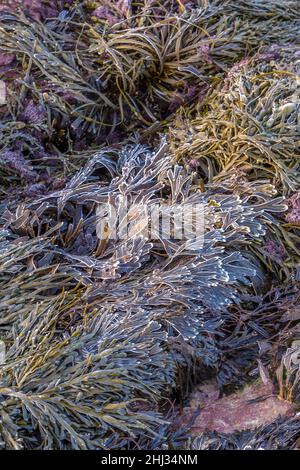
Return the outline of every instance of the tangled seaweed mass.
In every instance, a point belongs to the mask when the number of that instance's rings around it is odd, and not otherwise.
[[[73,1],[3,0],[0,7],[0,449],[225,449],[260,448],[283,449],[300,448],[300,420],[296,412],[300,397],[300,313],[299,309],[300,255],[300,13],[299,0],[125,0]],[[184,239],[170,238],[159,226],[153,237],[145,237],[145,219],[140,207],[154,208],[158,205],[166,207],[202,207],[203,236]],[[247,427],[245,405],[247,393],[265,410],[263,391],[281,399],[283,405],[255,424]],[[196,423],[185,411],[192,391],[212,381],[217,392],[212,402],[199,400]],[[113,206],[119,219],[126,221],[114,238],[100,208]],[[226,421],[227,396],[244,422],[236,425],[231,414],[230,425],[224,430],[210,414],[218,414]],[[258,399],[253,390],[261,391]]]

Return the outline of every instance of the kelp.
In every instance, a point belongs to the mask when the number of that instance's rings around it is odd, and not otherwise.
[[[200,8],[185,8],[186,2],[174,2],[182,15],[176,15],[176,8],[161,2],[138,2],[138,7],[132,2],[132,17],[120,23],[109,25],[104,33],[94,28],[90,51],[99,53],[99,68],[103,77],[109,76],[119,99],[122,121],[126,117],[126,108],[143,123],[150,125],[163,118],[181,104],[186,104],[202,95],[206,90],[208,83],[213,85],[227,68],[240,57],[256,50],[263,43],[299,41],[296,30],[299,19],[295,2],[291,2],[291,7],[284,12],[279,3],[275,2],[268,7],[274,14],[270,21],[263,4],[254,3],[261,11],[261,18],[252,16],[247,9],[236,10],[233,2],[229,3],[225,9],[221,2],[191,2],[192,6]],[[280,20],[285,22],[284,34],[280,28]]]
[[[170,127],[171,141],[175,160],[184,162],[187,167],[198,172],[204,181],[222,182],[230,171],[239,176],[240,181],[257,181],[267,177],[284,194],[289,195],[287,201],[289,208],[287,215],[279,216],[281,223],[268,228],[269,241],[260,249],[260,256],[266,260],[270,268],[278,266],[284,259],[286,267],[298,266],[299,262],[299,241],[297,196],[299,185],[299,107],[298,103],[299,87],[299,47],[274,47],[270,49],[262,50],[251,58],[244,59],[232,67],[224,80],[202,105],[191,109],[180,108]]]
[[[286,193],[297,190],[299,186],[299,90],[299,47],[284,48],[273,47],[234,65],[229,71],[225,80],[205,103],[203,110],[195,111],[191,110],[192,118],[185,117],[186,111],[179,112],[171,130],[177,160],[184,160],[193,167],[203,168],[204,177],[220,181],[232,170],[244,172],[248,179],[269,178]]]
[[[255,432],[251,431],[247,431],[239,432],[229,435],[214,433],[204,434],[193,441],[190,448],[194,450],[288,450],[299,450],[299,418],[295,417],[290,419],[280,418],[271,424],[257,428]]]
[[[138,129],[150,136],[163,128],[163,123],[179,106],[203,99],[209,87],[218,83],[230,65],[248,54],[255,52],[263,44],[298,42],[299,18],[294,2],[289,2],[290,8],[283,9],[276,0],[267,9],[263,3],[253,2],[259,13],[254,17],[247,8],[237,10],[232,3],[208,2],[194,2],[193,9],[181,2],[177,13],[160,2],[128,2],[128,13],[121,24],[94,23],[88,13],[90,8],[84,2],[71,6],[56,17],[41,22],[33,21],[27,16],[18,16],[10,11],[1,13],[0,37],[1,41],[1,53],[15,61],[5,65],[5,73],[9,67],[9,73],[5,80],[7,91],[7,110],[2,118],[6,123],[14,119],[25,133],[28,125],[35,126],[34,134],[46,126],[45,133],[39,136],[51,154],[57,156],[57,146],[62,152],[86,149],[91,141],[95,144],[117,142],[121,139],[117,131],[129,132]],[[126,5],[122,7],[120,2],[113,7],[127,12]]]
[[[159,412],[140,413],[139,400],[149,403],[161,402],[177,385],[177,370],[192,362],[213,369],[222,350],[212,339],[221,335],[225,307],[239,302],[238,292],[255,282],[263,286],[263,270],[247,249],[252,237],[264,236],[263,221],[272,220],[272,214],[286,210],[281,198],[274,198],[271,186],[259,191],[250,185],[239,193],[230,180],[221,187],[212,185],[206,192],[194,191],[192,179],[178,166],[173,169],[165,142],[156,153],[142,146],[122,149],[116,160],[110,153],[99,152],[72,179],[64,188],[18,208],[14,213],[7,210],[2,214],[3,232],[1,291],[3,296],[1,330],[4,334],[7,354],[1,373],[2,410],[5,416],[10,416],[9,426],[2,431],[2,439],[7,447],[60,448],[106,448],[111,438],[122,447],[127,435],[137,440],[144,432],[149,436],[159,434],[159,425],[165,421]],[[128,211],[138,202],[146,202],[150,206],[163,192],[165,204],[184,203],[202,204],[205,212],[205,237],[203,247],[198,238],[171,242],[158,232],[157,239],[147,240],[141,234],[141,213],[129,217],[131,228],[127,239],[97,239],[96,226],[98,206],[114,200],[118,212],[123,195],[129,200]],[[109,168],[113,177],[109,185],[96,175],[100,167]],[[216,313],[208,318],[207,311],[213,309]]]
[[[104,311],[96,316],[91,312],[87,314],[86,321],[71,332],[56,332],[59,327],[59,316],[75,302],[70,294],[59,296],[53,303],[45,301],[38,305],[22,320],[15,332],[14,345],[7,350],[6,361],[1,373],[1,414],[10,418],[0,437],[6,446],[14,448],[71,448],[75,449],[94,448],[106,448],[109,437],[124,434],[124,440],[142,433],[156,436],[155,429],[165,421],[154,412],[143,411],[143,402],[153,400],[159,395],[162,385],[172,384],[172,377],[167,377],[172,369],[167,354],[161,350],[159,344],[163,342],[165,334],[154,321],[149,323],[146,318],[138,314],[131,318]],[[145,357],[151,350],[151,359],[146,370],[143,365]],[[162,366],[166,373],[165,380],[159,371]]]

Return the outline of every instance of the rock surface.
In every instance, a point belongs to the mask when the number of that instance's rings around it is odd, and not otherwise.
[[[194,418],[194,420],[191,431],[192,435],[196,436],[203,432],[212,431],[229,434],[237,431],[252,430],[262,425],[270,424],[280,416],[291,416],[293,413],[291,403],[279,399],[274,392],[273,385],[269,382],[265,383],[259,382],[252,385],[248,385],[242,390],[219,399],[219,390],[215,384],[211,383],[199,386],[192,396],[189,405],[184,411],[184,421]]]

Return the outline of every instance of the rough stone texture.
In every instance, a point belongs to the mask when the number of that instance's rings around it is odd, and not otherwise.
[[[72,3],[72,0],[54,0],[50,1],[44,0],[1,0],[0,5],[0,11],[7,11],[15,13],[22,11],[26,11],[30,16],[36,20],[42,20],[48,18],[55,17],[58,13],[64,6]]]
[[[280,416],[287,416],[293,414],[291,403],[279,399],[274,393],[273,386],[270,382],[264,383],[260,382],[252,385],[246,386],[243,390],[219,399],[219,392],[216,386],[212,383],[201,386],[194,392],[189,403],[189,407],[184,410],[184,420],[189,420],[194,416],[194,421],[192,427],[192,435],[196,436],[203,432],[212,431],[229,434],[238,431],[254,429],[262,425],[270,424]]]

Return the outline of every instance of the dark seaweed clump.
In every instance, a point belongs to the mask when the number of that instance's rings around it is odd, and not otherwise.
[[[0,90],[5,96],[0,108],[0,449],[73,449],[176,448],[188,445],[188,426],[178,432],[172,424],[193,385],[213,376],[224,394],[255,380],[259,376],[258,359],[269,372],[281,398],[299,404],[299,254],[300,194],[299,189],[300,125],[300,13],[297,0],[185,0],[101,1],[62,2],[28,1],[23,9],[18,2],[3,2],[0,11]],[[144,237],[145,220],[139,204],[150,208],[159,203],[169,207],[175,204],[200,204],[204,215],[204,240],[171,240],[159,229],[153,238]],[[299,417],[293,416],[256,430],[228,436],[206,433],[190,445],[196,448],[297,448],[300,431]],[[97,231],[99,205],[112,204],[123,217],[125,201],[129,224],[128,236],[109,237],[110,226]]]

